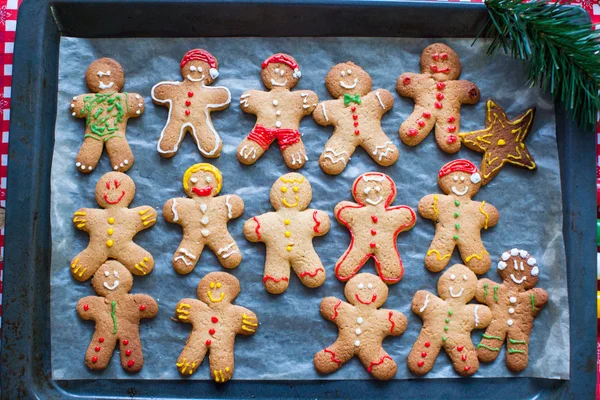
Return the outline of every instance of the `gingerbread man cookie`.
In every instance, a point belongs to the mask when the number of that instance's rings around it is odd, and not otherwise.
[[[534,323],[534,319],[548,301],[548,294],[544,289],[534,288],[538,282],[539,269],[535,258],[531,257],[526,250],[513,249],[503,253],[497,267],[499,274],[503,281],[501,285],[488,279],[481,279],[477,285],[476,300],[490,306],[493,317],[493,321],[482,336],[482,340],[477,346],[477,352],[480,362],[490,362],[496,359],[505,340],[507,345],[506,358],[506,365],[514,372],[522,371],[528,365],[528,350],[531,331]]]
[[[341,280],[347,280],[356,274],[369,258],[373,258],[380,278],[388,284],[396,283],[402,279],[404,268],[397,246],[397,234],[412,229],[416,222],[416,215],[412,208],[403,205],[399,206],[390,206],[396,196],[396,185],[390,177],[382,173],[370,172],[361,175],[355,180],[352,189],[352,195],[358,204],[346,201],[337,204],[334,211],[336,219],[350,231],[351,237],[350,246],[338,261],[335,268],[336,277]]]
[[[407,319],[401,312],[392,310],[380,309],[388,297],[388,287],[374,274],[362,273],[355,276],[347,282],[344,291],[345,296],[349,303],[344,302],[336,297],[328,297],[322,300],[320,310],[323,317],[337,325],[339,332],[338,338],[334,344],[316,354],[314,358],[315,367],[319,373],[326,374],[334,372],[356,355],[370,374],[377,379],[389,380],[397,373],[397,365],[382,346],[383,339],[388,336],[399,336],[405,331],[407,324]]]
[[[290,91],[298,82],[301,76],[300,68],[294,58],[286,54],[280,53],[271,56],[262,63],[261,77],[264,84],[269,90],[268,92],[253,90],[245,92],[240,98],[240,105],[243,111],[257,116],[256,124],[250,133],[238,147],[238,158],[241,163],[249,165],[255,163],[269,147],[277,139],[285,163],[289,168],[297,169],[303,166],[308,159],[305,148],[298,130],[301,119],[312,113],[318,101],[317,95],[313,91],[303,90],[294,92]]]
[[[183,188],[189,198],[174,198],[167,201],[163,208],[163,215],[166,221],[180,225],[183,231],[183,238],[172,259],[172,264],[176,272],[180,274],[188,274],[193,270],[201,255],[204,246],[208,246],[216,255],[222,266],[226,268],[235,268],[240,264],[242,257],[239,248],[227,229],[228,220],[241,216],[245,207],[242,199],[236,195],[216,196],[220,193],[222,186],[222,175],[216,167],[205,163],[199,163],[188,168],[183,177]]]
[[[175,312],[178,320],[192,325],[192,329],[185,346],[178,359],[176,365],[180,373],[185,376],[192,375],[200,365],[208,352],[210,365],[210,373],[215,382],[224,383],[232,378],[234,371],[234,344],[236,335],[241,334],[247,336],[253,335],[258,328],[258,320],[256,314],[246,308],[232,304],[240,291],[240,285],[238,279],[228,273],[220,272],[213,272],[205,276],[198,284],[197,293],[198,300],[189,298],[183,299],[177,304]]]
[[[201,49],[196,49],[186,52],[180,64],[180,68],[183,82],[175,81],[162,81],[153,86],[151,93],[152,100],[155,104],[168,107],[169,111],[167,122],[161,133],[157,146],[158,153],[165,158],[171,158],[176,154],[186,133],[190,132],[200,152],[204,157],[211,158],[219,157],[222,147],[222,140],[212,124],[211,112],[227,109],[231,101],[230,91],[226,87],[216,86],[210,86],[219,75],[218,70],[218,61],[208,52]]]
[[[134,157],[126,138],[126,128],[128,119],[138,117],[144,112],[144,101],[141,95],[134,93],[120,92],[125,83],[124,73],[120,64],[115,60],[108,58],[102,58],[93,62],[88,68],[85,75],[86,84],[92,93],[74,96],[70,104],[70,111],[73,117],[86,119],[86,125],[83,143],[76,158],[76,168],[83,173],[89,173],[95,169],[100,158],[104,147],[106,147],[112,167],[115,171],[125,172],[133,165]]]
[[[412,98],[415,103],[414,111],[401,126],[399,132],[401,140],[407,145],[415,146],[425,139],[435,126],[435,138],[440,148],[447,153],[454,153],[459,151],[461,143],[457,135],[460,130],[460,108],[462,104],[476,104],[480,98],[479,88],[474,83],[464,80],[456,80],[460,77],[462,67],[458,55],[449,47],[440,43],[435,43],[425,48],[421,56],[421,74],[409,73],[401,74],[397,81],[396,89],[401,96]]]
[[[270,201],[275,211],[251,218],[244,224],[244,235],[250,242],[264,242],[266,246],[266,257],[263,281],[266,290],[273,294],[279,294],[285,291],[289,285],[290,265],[304,285],[313,288],[320,286],[324,283],[326,275],[322,262],[313,247],[312,240],[315,236],[323,236],[330,230],[330,221],[328,215],[323,211],[311,209],[306,210],[312,199],[312,190],[309,182],[303,175],[296,173],[289,173],[279,178],[273,185],[270,192]]]
[[[397,148],[383,131],[381,127],[381,117],[392,108],[394,101],[392,94],[386,89],[377,89],[371,92],[372,80],[368,73],[358,66],[351,62],[346,62],[334,66],[326,76],[325,84],[330,94],[337,99],[319,103],[312,116],[317,123],[324,126],[333,125],[334,129],[333,135],[326,144],[325,149],[319,160],[321,167],[326,173],[334,175],[340,174],[345,168],[357,146],[361,146],[379,165],[389,166],[398,160],[399,152]]]
[[[445,268],[456,246],[461,256],[466,265],[477,274],[482,274],[488,271],[492,262],[481,240],[480,231],[496,225],[500,216],[497,209],[484,201],[480,202],[471,199],[478,192],[481,186],[481,177],[476,166],[471,161],[458,159],[445,164],[440,170],[438,177],[438,184],[445,194],[431,194],[424,197],[420,200],[418,208],[420,215],[424,218],[432,220],[436,225],[436,233],[425,258],[425,265],[431,272],[438,272]]]
[[[130,272],[119,262],[115,260],[108,260],[98,268],[92,279],[92,287],[99,296],[90,296],[80,299],[75,310],[83,320],[93,320],[96,324],[95,332],[86,353],[85,362],[88,367],[93,370],[104,370],[108,365],[118,341],[120,352],[121,365],[127,372],[136,372],[142,369],[144,363],[139,329],[140,319],[145,318],[154,318],[158,312],[158,306],[153,298],[145,294],[130,294],[133,282],[133,278]]]
[[[412,299],[412,311],[423,319],[423,326],[421,332],[408,357],[408,367],[416,375],[426,375],[432,368],[442,347],[450,358],[454,368],[460,375],[467,376],[475,374],[480,366],[475,349],[470,336],[472,329],[483,329],[490,324],[492,317],[490,309],[486,305],[472,304],[467,304],[475,295],[477,284],[477,277],[473,272],[463,265],[457,264],[447,270],[440,278],[437,287],[440,298],[427,291],[419,290]]]
[[[95,189],[95,199],[102,209],[82,208],[75,212],[72,222],[77,229],[87,232],[90,237],[89,246],[77,255],[71,262],[71,273],[74,278],[80,281],[84,281],[90,278],[107,259],[114,259],[120,262],[131,272],[136,275],[145,275],[151,272],[154,266],[154,259],[150,253],[132,241],[133,237],[140,231],[150,228],[155,224],[157,213],[151,206],[142,206],[131,209],[127,208],[135,196],[135,185],[132,179],[123,173],[119,172],[108,172],[100,178]]]

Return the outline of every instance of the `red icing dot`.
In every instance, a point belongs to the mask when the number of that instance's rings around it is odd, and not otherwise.
[[[370,245],[371,248],[375,248],[376,247],[376,243],[375,242],[371,242]]]
[[[417,123],[419,127],[423,127],[425,126],[425,122],[422,120],[418,120]]]
[[[97,340],[101,343],[105,342],[104,341],[104,338],[102,337],[101,337]]]
[[[418,134],[418,130],[414,128],[410,128],[409,131],[408,136],[416,136]]]
[[[215,316],[214,315],[211,319],[211,320],[213,323],[217,323],[218,322],[218,318]]]
[[[378,221],[378,217],[374,215],[372,216],[371,217],[372,221],[375,223],[379,222]]]
[[[422,358],[424,358],[428,355],[427,354],[426,352],[422,352],[421,354]]]
[[[441,101],[442,100],[444,99],[444,94],[440,92],[439,91],[436,95],[436,98]]]
[[[447,131],[451,133],[456,131],[456,126],[452,125],[451,125],[447,127]]]
[[[355,114],[351,116],[354,118],[352,119],[357,120],[358,119],[358,115]]]
[[[460,353],[464,348],[464,346],[460,345],[458,347],[457,345],[457,349]]]
[[[424,361],[419,361],[418,364],[419,367],[422,367],[424,365]]]
[[[189,107],[191,105],[191,101],[190,100],[186,100],[185,105]]]
[[[440,54],[436,53],[432,56],[433,60],[437,61],[438,59],[439,61],[439,55]]]
[[[96,346],[95,349],[96,352],[100,352],[101,348],[100,346]]]
[[[464,369],[465,371],[469,371],[471,368],[471,366],[465,366]]]
[[[185,113],[186,115],[190,115],[190,110],[187,110],[186,108]]]
[[[356,129],[355,131],[354,129],[354,134],[357,135],[361,134],[360,133],[360,130]]]
[[[211,340],[206,340],[205,344],[207,345],[205,346],[210,346],[211,344]]]
[[[356,111],[356,106],[352,106],[351,109],[352,112]]]
[[[144,311],[146,309],[146,305],[140,305],[139,309],[141,310],[139,311]]]
[[[134,360],[129,360],[127,364],[128,367],[134,367],[132,366],[136,363],[135,362]]]
[[[436,72],[438,71],[438,67],[435,65],[431,65],[430,67],[431,71],[435,73]]]
[[[409,77],[405,77],[403,80],[403,84],[406,85],[410,84],[411,80]]]
[[[214,335],[216,331],[214,331],[216,330],[212,328],[209,330],[209,334],[212,335]]]
[[[465,361],[467,360],[467,355],[465,354],[462,355],[462,360]]]
[[[97,363],[98,359],[97,355],[96,357],[95,355],[93,358],[92,356],[92,361],[93,363]]]
[[[123,345],[128,345],[128,343],[129,343],[127,339],[126,339],[122,341]]]
[[[442,107],[442,103],[438,102],[435,102],[434,104],[435,108],[440,109],[442,109],[443,105]]]
[[[83,307],[84,311],[88,311],[89,309],[89,305],[87,304],[86,303]]]
[[[443,60],[447,60],[448,58],[448,54],[446,53],[441,53],[441,59]]]
[[[447,122],[450,123],[452,123],[456,120],[454,116],[451,116],[447,118]]]
[[[447,139],[448,144],[449,143],[453,143],[456,142],[457,138],[455,135],[449,135]]]
[[[356,120],[354,123],[354,127],[358,127],[358,123]]]
[[[371,235],[376,235],[377,232],[373,229],[371,229],[370,233],[371,231]]]
[[[422,116],[425,118],[429,119],[431,117],[431,113],[426,111],[424,112],[423,112]]]
[[[132,354],[132,350],[128,349],[127,351],[126,349],[126,356],[130,356]]]
[[[193,91],[189,91],[188,93],[188,97],[193,97],[194,93]]]
[[[429,348],[431,344],[429,343],[431,342],[426,342],[424,343],[425,347]]]
[[[439,90],[443,90],[446,86],[447,85],[443,82],[437,82],[436,84],[436,88]]]

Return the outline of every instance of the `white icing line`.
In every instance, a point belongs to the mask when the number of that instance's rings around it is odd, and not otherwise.
[[[451,186],[453,187],[451,189],[454,194],[461,196],[467,193],[468,189],[468,186],[466,186],[462,192],[458,191],[455,186]]]
[[[425,310],[429,303],[429,298],[430,294],[427,294],[422,308],[420,308],[419,312],[423,312]]]
[[[113,291],[114,290],[119,286],[120,282],[117,280],[116,279],[113,283],[113,285],[110,285],[106,282],[103,283],[104,287],[108,289],[109,290]]]
[[[321,103],[322,108],[325,119],[328,123],[329,120],[326,112],[325,105],[324,103]]]
[[[228,210],[228,218],[231,219],[232,217],[232,207],[229,201],[231,197],[232,196],[228,195],[226,197],[226,201],[225,203]]]
[[[382,100],[378,91],[376,92],[375,93],[375,94],[382,108],[385,110],[386,107],[385,106]]]
[[[366,182],[375,181],[380,182],[384,181],[385,177],[384,176],[380,174],[375,174],[377,175],[367,175],[363,176],[363,180]]]
[[[373,200],[367,198],[366,201],[368,203],[375,206],[376,205],[380,203],[383,199],[380,195],[377,201],[373,201]]]
[[[475,327],[478,327],[479,323],[478,311],[479,305],[475,305],[474,310]]]
[[[217,254],[220,254],[227,251],[228,250],[233,246],[235,245],[235,242],[233,242],[228,245],[224,247],[219,249],[217,252]]]
[[[192,263],[187,260],[184,256],[180,255],[180,256],[174,258],[174,260],[175,262],[179,260],[181,260],[188,266],[192,265]]]
[[[225,259],[232,255],[233,254],[238,253],[238,251],[236,250],[232,250],[231,252],[224,254],[221,256],[224,260]]]
[[[173,222],[177,222],[179,219],[178,212],[177,214],[176,206],[177,204],[176,199],[173,199],[173,203],[171,209],[174,215]]]
[[[452,285],[449,289],[449,290],[451,297],[456,298],[460,297],[463,293],[464,289],[464,287],[456,294],[454,294]]]
[[[182,253],[189,258],[196,260],[196,257],[190,252],[186,249],[184,248],[180,248],[177,250],[181,253]]]
[[[247,107],[249,106],[248,101],[248,96],[249,98],[250,94],[243,94],[241,97],[240,101],[240,105],[244,106],[242,107]]]
[[[511,274],[510,276],[514,283],[515,282],[516,284],[520,284],[522,283],[526,280],[526,276],[524,276],[519,280],[514,277],[514,274]]]

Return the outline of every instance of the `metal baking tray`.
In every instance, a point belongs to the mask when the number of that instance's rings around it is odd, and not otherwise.
[[[220,386],[210,381],[113,381],[102,379],[83,381],[52,381],[50,370],[49,268],[51,243],[50,220],[50,167],[53,153],[56,104],[59,39],[61,35],[80,37],[323,36],[437,37],[475,37],[488,17],[483,4],[336,0],[295,2],[201,1],[132,0],[128,1],[98,0],[65,0],[59,1],[29,0],[20,7],[14,58],[8,177],[3,334],[0,373],[2,396],[7,399],[28,398],[247,398],[396,398],[487,398],[592,398],[595,391],[596,363],[596,317],[594,295],[596,290],[595,203],[595,134],[578,129],[557,104],[557,131],[563,190],[564,232],[568,263],[568,285],[571,329],[571,380],[565,381],[523,378],[499,379],[470,379],[410,380],[388,382],[364,381],[233,381]]]

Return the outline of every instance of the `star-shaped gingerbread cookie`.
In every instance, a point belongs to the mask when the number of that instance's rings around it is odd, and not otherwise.
[[[535,113],[535,108],[531,108],[514,119],[510,120],[502,108],[490,99],[486,103],[487,110],[485,123],[486,128],[481,130],[459,133],[460,140],[470,149],[484,154],[481,165],[482,185],[485,185],[494,178],[507,163],[533,170],[537,168],[536,164],[524,141],[531,129]]]

